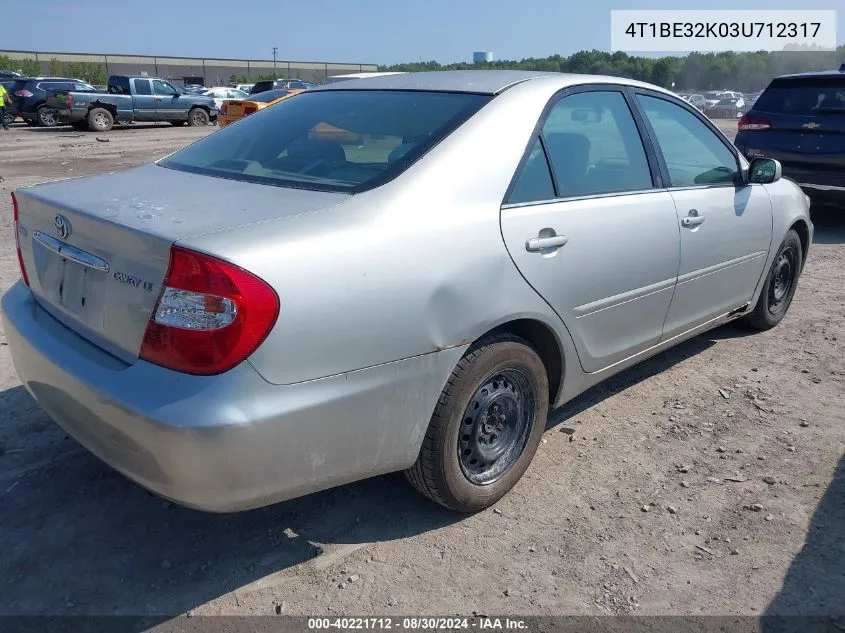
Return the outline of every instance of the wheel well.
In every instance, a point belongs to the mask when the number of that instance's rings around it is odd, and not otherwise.
[[[114,105],[97,101],[92,103],[88,111],[90,114],[90,111],[96,108],[101,108],[109,111],[116,120],[117,116],[117,107]]]
[[[562,384],[563,372],[563,356],[561,347],[554,332],[546,325],[539,321],[531,319],[519,319],[500,325],[486,334],[510,333],[527,340],[539,355],[545,367],[549,386],[550,405],[555,402]]]
[[[804,220],[797,220],[789,229],[794,230],[798,233],[802,248],[802,259],[803,257],[802,266],[806,260],[809,248],[809,228]]]

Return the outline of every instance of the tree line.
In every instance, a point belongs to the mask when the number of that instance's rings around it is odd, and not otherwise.
[[[734,52],[712,53],[691,53],[685,56],[645,57],[629,55],[623,52],[581,51],[567,57],[556,55],[544,58],[527,58],[519,60],[499,60],[491,62],[441,64],[435,61],[380,66],[379,71],[402,71],[406,72],[475,69],[512,69],[553,72],[599,74],[626,77],[658,85],[676,90],[712,90],[727,89],[748,92],[763,90],[774,76],[793,73],[838,69],[845,60],[845,46],[840,46],[834,51]]]
[[[64,63],[55,58],[50,58],[48,74],[52,76],[73,78],[81,80],[91,84],[104,84],[108,81],[104,64],[85,62],[68,62]],[[24,76],[31,76],[36,77],[44,74],[39,62],[31,58],[13,60],[7,56],[0,54],[0,70],[9,70],[17,72]]]

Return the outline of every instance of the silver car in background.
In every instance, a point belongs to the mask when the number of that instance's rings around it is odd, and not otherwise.
[[[16,369],[29,392],[55,421],[96,455],[143,486],[182,504],[214,512],[255,507],[378,474],[402,470],[421,493],[458,512],[488,507],[507,492],[527,469],[545,429],[547,413],[605,378],[702,332],[736,318],[759,330],[776,326],[789,308],[812,238],[807,197],[768,159],[747,162],[709,120],[689,104],[661,88],[620,78],[508,71],[462,71],[402,74],[343,82],[304,93],[252,115],[159,161],[127,171],[20,188],[13,195],[22,278],[2,299],[4,326]]]

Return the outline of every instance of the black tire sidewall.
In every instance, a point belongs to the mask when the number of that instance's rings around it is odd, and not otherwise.
[[[103,108],[93,108],[89,113],[87,119],[89,128],[96,132],[104,132],[109,131],[113,127],[114,123],[114,119],[112,114],[107,110]],[[94,122],[94,114],[100,111],[106,113],[111,119],[111,123],[105,127],[101,127],[97,126]]]
[[[195,107],[189,111],[188,116],[188,125],[194,127],[202,127],[203,125],[207,126],[209,123],[209,116],[207,112],[201,108]],[[194,118],[198,113],[202,113],[205,118],[204,124],[194,124]]]
[[[37,124],[44,127],[55,127],[58,123],[54,117],[53,121],[55,121],[51,124],[47,124],[43,122],[42,115],[47,110],[55,110],[46,106],[41,106],[37,111]]]
[[[803,251],[799,235],[793,230],[789,230],[785,236],[766,274],[766,279],[756,306],[752,316],[753,321],[760,326],[766,328],[774,327],[784,318],[790,307],[794,296],[803,266]],[[783,252],[788,247],[795,248],[797,255],[797,259],[791,288],[785,300],[786,304],[777,315],[773,315],[768,308],[768,297],[773,278],[773,274],[778,260]]]
[[[471,363],[461,377],[455,391],[438,405],[438,413],[447,417],[437,449],[437,460],[441,468],[437,476],[442,477],[441,494],[448,507],[465,511],[473,511],[487,507],[507,493],[522,476],[533,458],[545,429],[548,410],[548,386],[545,368],[538,354],[530,346],[514,341],[493,344]],[[491,484],[477,485],[469,481],[463,473],[458,456],[458,439],[462,429],[464,414],[476,390],[488,376],[509,368],[521,370],[530,381],[534,390],[535,404],[533,425],[524,449],[518,459],[505,474]]]

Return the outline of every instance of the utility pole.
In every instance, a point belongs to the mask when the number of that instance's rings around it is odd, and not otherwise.
[[[277,66],[277,55],[278,47],[273,47],[273,52],[274,74],[274,79],[278,79]]]

